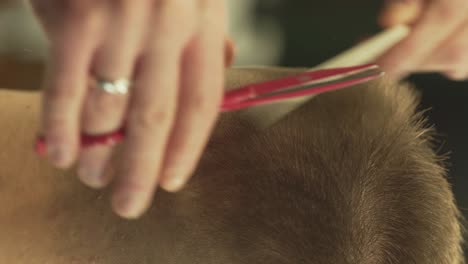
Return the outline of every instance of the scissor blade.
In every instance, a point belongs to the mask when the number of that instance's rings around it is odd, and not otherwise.
[[[261,83],[252,84],[230,91],[226,93],[223,102],[223,106],[235,105],[239,103],[270,94],[274,92],[290,89],[295,87],[313,83],[317,83],[331,80],[354,74],[371,69],[378,68],[378,66],[374,64],[368,64],[342,68],[324,69],[312,71],[308,71],[295,76],[291,76]]]
[[[286,89],[282,89],[268,94],[258,95],[254,98],[233,104],[223,106],[221,111],[231,111],[238,110],[249,107],[277,102],[283,100],[306,96],[314,95],[330,91],[341,89],[372,80],[381,76],[384,74],[378,67],[373,67],[363,71],[358,71],[351,75],[347,74],[343,75],[339,78],[331,78],[324,82],[323,80],[319,82],[315,81],[309,82],[305,81],[300,85],[293,86]]]
[[[280,95],[285,94],[298,93],[296,92],[307,90],[314,94],[313,91],[320,93],[320,89],[325,86],[329,86],[335,84],[350,82],[354,80],[358,80],[363,79],[370,77],[374,77],[376,78],[382,76],[384,73],[377,67],[373,67],[366,69],[357,71],[335,76],[324,79],[305,83],[301,85],[294,86],[287,89],[279,90],[271,93],[258,96],[257,98],[262,98]]]

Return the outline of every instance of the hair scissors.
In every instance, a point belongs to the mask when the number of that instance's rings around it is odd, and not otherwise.
[[[267,104],[298,97],[314,95],[347,87],[372,80],[383,75],[383,73],[376,64],[367,64],[351,67],[326,69],[307,71],[298,75],[255,84],[251,84],[237,89],[226,92],[220,108],[221,112],[233,111],[259,105]],[[93,135],[81,134],[81,147],[88,147],[96,145],[110,145],[115,144],[123,140],[125,136],[125,126],[117,131],[109,134],[99,135]],[[46,145],[44,136],[38,136],[35,146],[36,152],[41,156],[45,155],[46,151]]]

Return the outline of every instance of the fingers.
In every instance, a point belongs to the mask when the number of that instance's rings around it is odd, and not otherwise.
[[[385,28],[393,26],[400,24],[411,24],[415,22],[420,16],[424,6],[424,0],[387,0],[380,15],[379,16],[378,21],[379,25]]]
[[[455,80],[464,80],[468,78],[468,18],[466,23],[459,27],[459,30],[454,31],[451,35],[434,53],[434,54],[424,61],[421,67],[432,69],[439,72],[443,72],[449,78]]]
[[[468,78],[468,72],[466,71],[445,71],[444,75],[448,78],[451,79],[455,81],[466,81]]]
[[[147,17],[148,9],[145,1],[137,1],[132,4],[116,6],[112,7],[113,12],[107,20],[108,24],[103,37],[103,42],[96,50],[92,67],[91,74],[96,78],[112,81],[122,79],[132,79],[136,57],[140,50],[144,32],[143,30],[148,21]],[[128,95],[111,94],[99,89],[95,82],[89,85],[88,91],[83,110],[82,121],[82,132],[93,135],[109,133],[119,129],[123,124],[123,119],[128,99]],[[105,174],[104,170],[112,152],[112,147],[99,146],[83,149],[80,154],[78,170],[79,178],[87,185],[97,188],[105,186],[111,179],[112,174]]]
[[[459,26],[463,23],[466,15],[466,1],[462,0],[448,0],[446,1],[430,1],[425,11],[415,25],[410,36],[397,45],[384,55],[378,59],[377,63],[381,65],[386,71],[390,77],[399,78],[412,71],[416,70],[425,58],[429,57],[434,50]]]
[[[172,190],[178,189],[189,177],[196,165],[218,114],[223,92],[224,66],[232,63],[234,55],[232,42],[224,39],[224,11],[222,1],[212,0],[189,1],[179,0],[107,1],[73,1],[59,2],[53,12],[56,18],[42,20],[53,43],[50,68],[44,95],[43,124],[49,154],[57,166],[69,167],[80,153],[78,175],[84,183],[94,187],[102,187],[111,181],[112,174],[104,172],[112,169],[116,179],[112,203],[114,211],[125,218],[138,218],[149,206],[158,182],[163,171],[166,188]],[[126,139],[119,149],[119,163],[112,167],[108,167],[114,148],[104,146],[79,150],[79,133],[94,134],[107,134],[121,128],[125,119]],[[89,81],[91,77],[110,82],[124,78],[134,80],[129,96],[108,94]],[[37,1],[39,13],[46,14],[51,6]],[[138,56],[138,68],[134,68]],[[192,45],[187,45],[192,38]],[[68,17],[68,10],[72,11]]]
[[[223,28],[209,20],[205,25],[201,26],[201,30],[186,51],[182,64],[182,78],[177,117],[166,152],[164,166],[161,172],[161,186],[169,191],[179,191],[191,175],[197,164],[218,115],[223,93],[223,81],[224,69],[223,65],[224,33]],[[212,8],[213,13],[206,16],[216,19],[215,13],[216,9]]]
[[[190,18],[192,14],[187,12],[187,1],[172,0],[164,2],[164,6],[158,6],[152,33],[147,43],[138,74],[135,77],[135,82],[130,99],[126,127],[126,139],[124,143],[115,186],[112,202],[115,212],[121,216],[128,218],[138,218],[150,204],[158,179],[160,169],[170,132],[174,121],[179,84],[178,80],[180,71],[179,66],[182,49],[188,38],[191,26],[194,20]],[[176,24],[173,18],[178,18]]]
[[[71,166],[75,159],[78,152],[79,118],[83,99],[87,83],[88,73],[88,69],[91,58],[93,48],[95,44],[100,21],[91,17],[83,16],[79,19],[71,19],[66,21],[57,32],[53,39],[50,55],[49,67],[45,83],[45,90],[43,94],[42,123],[43,130],[48,148],[48,156],[55,165],[59,167],[64,168]]]

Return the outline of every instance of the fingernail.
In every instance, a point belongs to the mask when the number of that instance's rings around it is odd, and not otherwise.
[[[65,146],[61,145],[55,145],[53,144],[48,147],[48,155],[52,162],[53,163],[57,166],[63,168],[67,167],[69,162],[69,154]]]
[[[91,164],[84,164],[79,166],[78,172],[79,178],[86,184],[93,188],[100,188],[104,187],[103,174],[103,169],[98,166]]]
[[[142,198],[137,196],[139,196],[139,194],[131,193],[120,193],[115,196],[113,200],[113,206],[116,213],[122,217],[129,219],[136,219],[141,216],[142,212],[140,200],[141,202]]]
[[[171,177],[165,181],[161,183],[161,186],[166,190],[170,192],[176,192],[180,191],[183,187],[185,183],[185,181],[180,177]]]

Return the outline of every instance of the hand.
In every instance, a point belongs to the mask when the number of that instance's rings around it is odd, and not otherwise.
[[[413,72],[438,72],[456,80],[463,80],[468,78],[468,0],[387,0],[385,7],[378,20],[382,26],[387,27],[399,24],[412,24],[412,34],[376,61],[388,72],[389,76],[400,79]]]
[[[48,156],[55,165],[62,168],[68,168],[78,159],[78,175],[83,182],[91,187],[100,188],[115,180],[115,186],[112,201],[114,210],[123,217],[134,218],[141,216],[150,204],[158,183],[168,191],[177,191],[186,182],[196,166],[218,115],[223,93],[224,77],[225,20],[224,1],[214,0],[140,0],[31,0],[32,5],[50,40],[50,56],[43,97],[42,124],[48,150]],[[111,171],[109,164],[114,148],[101,146],[88,149],[79,149],[79,133],[96,134],[110,133],[123,126],[125,118],[126,135],[115,176]],[[128,95],[111,95],[92,85],[91,78],[103,78],[111,81],[126,77],[133,82]],[[227,60],[232,60],[232,45],[228,44],[226,51]]]

